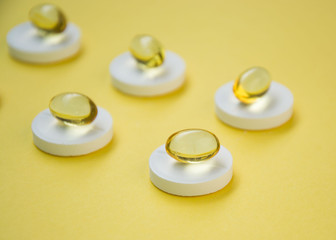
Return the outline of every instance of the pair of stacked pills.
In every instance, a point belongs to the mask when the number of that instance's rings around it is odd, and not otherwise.
[[[220,145],[218,138],[212,133],[208,131],[200,129],[186,129],[173,134],[168,139],[166,143],[154,151],[149,160],[150,176],[151,180],[155,186],[164,191],[172,194],[184,196],[194,196],[208,194],[219,190],[229,183],[232,177],[232,157],[230,153],[227,149]],[[112,118],[104,109],[97,107],[88,97],[78,93],[63,93],[52,98],[49,104],[49,108],[41,112],[34,120],[32,124],[32,128],[35,145],[43,151],[54,155],[65,156],[73,156],[86,154],[98,150],[107,144],[112,138]]]
[[[226,186],[230,181],[233,173],[232,162],[232,155],[227,149],[219,144],[219,140],[213,133],[200,129],[188,129],[175,133],[169,137],[165,146],[161,146],[154,151],[149,160],[150,176],[152,183],[160,189],[171,194],[186,196],[194,196],[208,194],[219,190]],[[259,67],[255,67],[249,69],[244,72],[233,82],[226,84],[219,89],[215,95],[216,111],[218,117],[224,122],[232,126],[244,129],[257,130],[272,128],[280,125],[286,122],[292,116],[293,97],[290,91],[285,87],[280,84],[271,81],[270,75],[266,69]]]

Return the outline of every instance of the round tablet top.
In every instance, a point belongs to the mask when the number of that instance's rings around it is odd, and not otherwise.
[[[220,148],[220,144],[218,138],[212,133],[206,130],[200,129],[186,129],[175,133],[170,136],[167,141],[165,147],[168,154],[175,159],[181,162],[186,163],[197,163],[202,161],[207,160],[216,155]]]
[[[271,83],[271,78],[269,72],[265,69],[261,67],[254,67],[245,71],[238,77],[233,86],[233,91],[236,97],[242,102],[248,104],[255,102],[259,98],[265,94],[268,90]]]
[[[140,63],[146,66],[147,67],[155,67],[159,66],[163,63],[165,55],[164,50],[161,44],[157,39],[152,36],[148,35],[136,35],[132,40],[129,49],[134,58]]]
[[[29,18],[33,24],[34,25],[39,29],[45,31],[43,32],[52,33],[59,33],[64,31],[66,27],[66,23],[67,23],[65,16],[60,9],[56,6],[52,4],[41,4],[32,8],[29,13]]]
[[[62,121],[66,124],[73,125],[82,125],[91,123],[95,119],[97,115],[97,108],[94,102],[89,98],[83,94],[70,92],[71,93],[64,93],[57,95],[50,100],[49,107],[51,114],[58,119]]]

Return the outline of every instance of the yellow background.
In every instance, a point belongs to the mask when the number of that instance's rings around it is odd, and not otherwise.
[[[309,1],[229,0],[171,0],[167,1],[151,0],[95,0],[57,1],[70,20],[80,26],[82,33],[82,51],[78,57],[61,63],[44,66],[21,63],[9,57],[5,36],[11,28],[27,20],[29,10],[37,1],[0,0],[0,240],[47,240],[171,239],[336,239],[336,129],[335,95],[336,31],[336,2],[332,0]],[[203,128],[214,132],[234,157],[234,178],[224,190],[206,196],[185,198],[167,194],[154,187],[149,180],[148,159],[153,150],[165,142],[168,136],[178,130],[192,127]],[[115,134],[111,143],[100,151],[85,156],[68,158],[52,156],[39,151],[32,143],[31,122],[38,113],[47,108],[50,97],[65,91],[77,91],[88,95],[100,106],[108,110],[113,117]],[[233,79],[245,69],[256,65],[264,66],[271,72],[273,79],[287,86],[294,95],[294,116],[288,123],[276,129],[254,132],[235,129],[225,125],[216,118],[214,111],[214,93],[220,86]],[[138,33],[149,33],[160,39],[166,48],[179,54],[187,62],[187,80],[182,89],[163,97],[141,98],[127,96],[116,90],[111,85],[108,67],[112,59],[127,50],[131,38]]]

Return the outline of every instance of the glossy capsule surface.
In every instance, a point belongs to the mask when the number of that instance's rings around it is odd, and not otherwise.
[[[233,91],[235,95],[240,101],[244,103],[249,104],[254,102],[265,94],[268,90],[270,86],[271,82],[271,77],[268,71],[261,67],[255,67],[248,69],[241,74],[236,80],[233,87]]]
[[[129,49],[134,58],[140,63],[146,66],[147,67],[155,67],[159,66],[163,63],[165,55],[164,50],[161,44],[157,39],[152,36],[148,35],[136,35],[132,40]]]
[[[220,144],[218,138],[212,133],[206,130],[200,129],[186,129],[175,133],[171,135],[168,139],[166,143],[166,150],[169,155],[175,159],[181,162],[186,163],[197,163],[202,161],[207,160],[216,155],[220,148]]]
[[[56,118],[62,121],[67,124],[74,125],[82,125],[91,123],[95,119],[97,115],[97,108],[93,101],[85,95],[78,93],[71,92],[69,93],[64,93],[57,95],[51,99],[49,105],[49,109],[52,115]]]
[[[62,11],[56,6],[52,4],[41,4],[32,8],[29,13],[29,18],[35,27],[36,27],[41,30],[48,33],[59,33],[64,31],[67,23],[66,18]]]

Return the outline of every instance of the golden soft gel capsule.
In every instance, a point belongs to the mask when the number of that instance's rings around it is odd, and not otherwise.
[[[210,159],[212,157],[218,152],[220,148],[220,144],[218,138],[212,133],[208,131],[200,129],[185,129],[187,130],[182,130],[171,135],[168,139],[166,143],[166,150],[169,155],[175,159],[182,162],[187,163],[195,163]]]
[[[152,36],[148,35],[136,35],[132,40],[129,49],[134,58],[140,63],[141,63],[148,67],[155,67],[159,66],[163,63],[164,59],[164,50],[161,44],[157,39]]]
[[[248,104],[255,102],[258,98],[264,95],[268,90],[271,83],[271,78],[269,72],[265,69],[261,67],[254,67],[245,71],[239,76],[235,82],[233,87],[233,91],[236,97],[242,102]]]
[[[32,8],[29,13],[29,17],[32,23],[39,29],[44,31],[48,33],[59,33],[64,31],[66,27],[66,21],[67,23],[65,16],[59,8],[52,4],[41,4]]]
[[[78,93],[74,93],[64,93],[57,95],[50,100],[49,107],[50,111],[53,116],[67,124],[76,125],[82,125],[91,123],[95,119],[97,115],[97,108],[93,101],[85,95]]]

